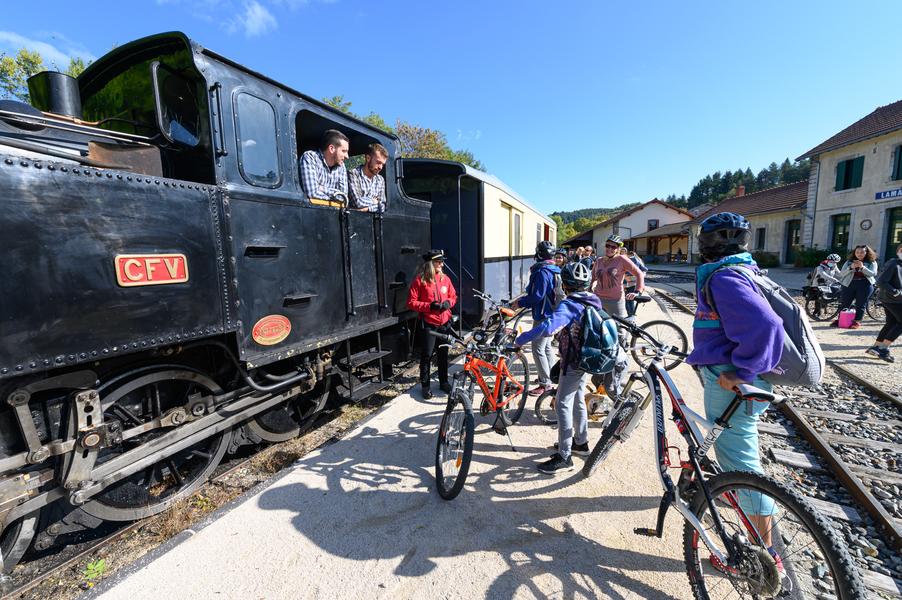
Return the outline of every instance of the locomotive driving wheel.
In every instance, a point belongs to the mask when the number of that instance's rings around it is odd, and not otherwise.
[[[196,491],[208,478],[220,462],[228,448],[231,432],[227,431],[209,437],[173,455],[161,459],[148,467],[115,483],[98,493],[83,508],[85,512],[98,518],[114,521],[136,520],[157,514]],[[171,409],[188,406],[189,396],[214,394],[222,391],[211,378],[194,371],[173,367],[153,370],[138,370],[110,381],[99,389],[105,420],[119,420],[124,431],[156,419]],[[97,466],[173,430],[168,427],[154,429],[124,441],[119,445],[102,450],[98,456]]]
[[[322,409],[329,397],[331,390],[331,377],[316,385],[312,391],[292,399],[252,418],[247,424],[247,428],[263,440],[269,442],[283,442],[294,438],[304,433],[312,427],[316,416]]]
[[[19,561],[32,542],[36,532],[37,519],[39,510],[31,514],[17,520],[3,529],[0,539],[0,552],[2,552],[2,573],[9,573]]]

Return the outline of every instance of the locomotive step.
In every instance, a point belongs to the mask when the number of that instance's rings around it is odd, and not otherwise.
[[[352,397],[349,388],[345,385],[340,385],[336,387],[339,396],[347,400],[353,401],[366,399],[373,394],[391,385],[392,381],[382,381],[374,380],[354,386],[354,392]]]
[[[380,351],[374,348],[369,349],[352,355],[349,358],[345,357],[338,360],[338,364],[344,369],[348,370],[356,368],[374,361],[390,354],[391,350],[384,350]]]

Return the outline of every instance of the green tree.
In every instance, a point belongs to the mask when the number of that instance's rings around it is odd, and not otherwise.
[[[0,92],[3,98],[10,98],[26,102],[30,101],[27,86],[27,79],[34,74],[44,70],[43,59],[39,53],[21,47],[13,57],[5,53],[0,54]]]

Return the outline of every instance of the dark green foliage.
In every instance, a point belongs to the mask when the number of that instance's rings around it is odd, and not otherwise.
[[[780,264],[778,255],[774,253],[760,251],[752,253],[753,258],[760,268],[771,268],[778,267]]]
[[[794,265],[797,267],[808,267],[812,268],[816,266],[828,256],[832,252],[828,249],[821,249],[816,246],[814,247],[806,247],[802,246],[797,248],[795,261]]]
[[[735,195],[739,185],[745,185],[745,193],[751,193],[764,190],[772,187],[794,183],[808,178],[810,169],[810,163],[807,159],[801,162],[791,163],[787,157],[779,166],[775,161],[754,176],[750,168],[723,172],[718,171],[703,178],[692,188],[687,201],[688,207],[692,208],[705,203],[718,203],[724,199]]]

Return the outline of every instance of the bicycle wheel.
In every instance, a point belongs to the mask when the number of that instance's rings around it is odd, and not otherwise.
[[[679,352],[681,356],[669,355],[664,358],[664,368],[669,371],[681,364],[685,355],[688,351],[688,340],[686,334],[675,324],[669,321],[661,320],[653,320],[641,326],[651,337],[661,343],[670,345],[674,351]],[[641,337],[633,335],[630,346],[632,355],[637,364],[644,369],[655,356],[655,348]]]
[[[872,295],[867,304],[866,311],[870,318],[881,323],[886,320],[886,313],[882,303],[879,302],[876,297]]]
[[[550,388],[537,398],[534,407],[535,416],[543,423],[549,425],[557,425],[557,417],[555,407],[555,402],[556,388]]]
[[[582,473],[584,477],[589,477],[605,459],[616,442],[621,441],[623,433],[627,430],[633,418],[637,416],[638,406],[641,398],[631,392],[619,409],[612,413],[605,424],[600,438],[588,456],[583,466]]]
[[[529,365],[524,355],[520,354],[509,360],[508,367],[513,379],[505,378],[504,385],[499,394],[499,401],[503,398],[507,398],[516,392],[516,382],[524,387],[518,397],[512,398],[510,403],[505,406],[500,412],[503,421],[506,426],[514,425],[521,417],[525,407],[529,389]],[[495,374],[490,374],[485,379],[488,389],[494,389],[495,383]]]
[[[839,300],[826,300],[823,298],[814,298],[805,301],[805,313],[810,317],[816,321],[831,321],[836,318],[837,313],[839,313]]]
[[[436,448],[435,473],[438,493],[444,500],[451,500],[459,494],[465,482],[471,462],[474,441],[475,419],[470,402],[463,391],[455,389],[449,399],[440,426]]]
[[[776,597],[809,598],[831,597],[843,600],[867,598],[861,576],[844,546],[826,519],[813,509],[800,494],[768,477],[754,473],[733,471],[718,474],[706,482],[726,531],[736,541],[738,550],[731,558],[730,565],[724,565],[715,558],[688,521],[684,524],[684,552],[690,584],[697,600],[708,600],[737,597],[770,598]],[[723,542],[713,529],[713,522],[704,494],[695,493],[692,508],[719,550],[726,555]],[[767,499],[773,500],[775,512],[770,517],[748,516]],[[752,521],[756,524],[759,536],[751,529]],[[743,512],[739,505],[747,507],[748,512]]]

